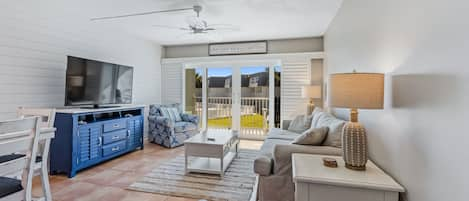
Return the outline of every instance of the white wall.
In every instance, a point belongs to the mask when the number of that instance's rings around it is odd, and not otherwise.
[[[405,186],[408,192],[405,196],[409,201],[469,201],[469,173],[467,169],[469,165],[469,135],[466,127],[469,119],[469,62],[468,58],[469,46],[469,2],[457,0],[440,1],[432,0],[349,0],[345,2],[325,35],[325,45],[327,68],[328,73],[351,72],[354,68],[358,71],[386,73],[385,110],[360,111],[360,121],[367,127],[370,150],[370,157]],[[340,116],[347,117],[347,110],[336,110]]]
[[[0,119],[13,118],[18,106],[47,107],[64,106],[65,74],[67,55],[70,55],[126,65],[134,66],[133,102],[137,104],[145,104],[160,102],[160,68],[161,47],[149,41],[139,39],[116,30],[93,24],[86,18],[79,18],[73,13],[66,15],[54,15],[55,10],[36,10],[32,2],[21,1],[24,5],[20,4],[15,1],[1,2],[0,22]],[[58,13],[60,8],[56,8]]]

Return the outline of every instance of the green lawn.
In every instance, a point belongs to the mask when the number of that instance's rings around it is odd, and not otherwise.
[[[245,115],[241,116],[241,127],[248,128],[263,128],[263,116],[258,114],[253,114],[255,115]],[[208,127],[220,127],[225,128],[232,127],[232,118],[228,117],[229,118],[224,118],[212,119],[208,120]]]

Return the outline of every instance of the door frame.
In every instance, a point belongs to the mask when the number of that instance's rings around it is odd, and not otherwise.
[[[241,74],[240,70],[242,67],[257,66],[263,65],[269,67],[269,114],[275,114],[275,105],[273,102],[275,99],[275,87],[274,66],[281,66],[281,60],[277,59],[270,59],[268,60],[231,60],[211,62],[193,62],[183,63],[182,73],[183,77],[182,82],[182,108],[185,112],[186,88],[185,89],[186,80],[186,74],[185,73],[186,69],[192,69],[201,68],[203,73],[202,78],[202,110],[206,112],[202,112],[202,130],[206,130],[208,121],[207,110],[207,79],[207,68],[224,68],[228,67],[232,68],[232,130],[237,130],[238,132],[241,128],[240,121],[241,113]],[[269,129],[274,127],[275,119],[274,115],[269,115]]]

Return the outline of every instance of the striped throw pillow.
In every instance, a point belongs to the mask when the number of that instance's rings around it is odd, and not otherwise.
[[[177,122],[182,121],[182,119],[180,115],[179,110],[177,108],[171,107],[173,108],[169,108],[170,111],[174,117],[174,120]]]
[[[178,111],[177,108],[165,107],[161,107],[160,109],[163,117],[169,118],[171,120],[177,122],[182,120]]]

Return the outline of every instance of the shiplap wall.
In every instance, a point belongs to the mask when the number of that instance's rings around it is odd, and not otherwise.
[[[16,117],[16,108],[20,106],[37,107],[59,107],[64,105],[65,75],[67,55],[70,55],[126,65],[134,66],[133,102],[137,104],[146,104],[160,102],[160,68],[161,46],[112,30],[99,29],[99,26],[89,26],[85,23],[79,23],[75,24],[71,21],[44,19],[39,15],[29,15],[25,12],[11,11],[4,9],[0,14],[0,119],[6,119]]]

